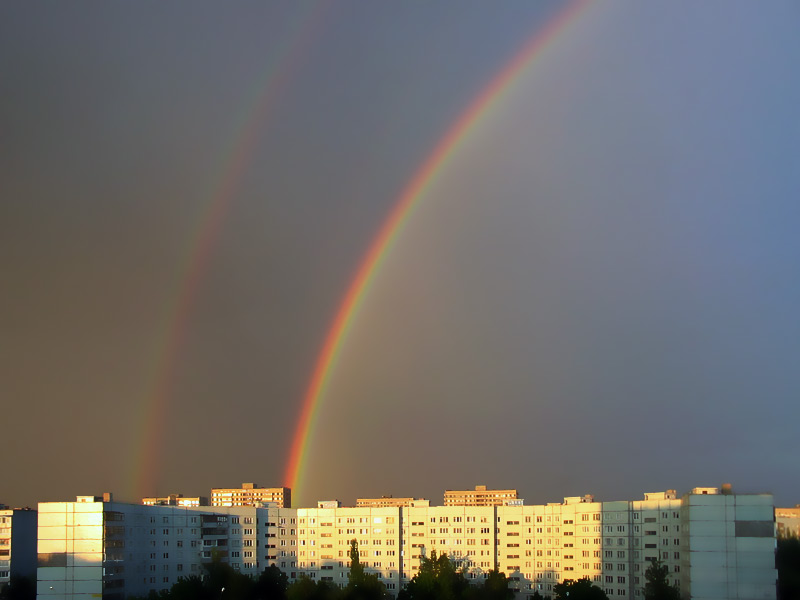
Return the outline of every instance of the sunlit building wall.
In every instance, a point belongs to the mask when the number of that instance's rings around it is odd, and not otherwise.
[[[157,505],[168,506],[195,507],[200,506],[209,506],[208,498],[204,497],[185,497],[181,494],[171,494],[165,497],[148,497],[142,498],[142,505],[155,506]]]
[[[259,488],[255,483],[243,483],[241,488],[215,488],[211,490],[211,506],[260,506],[266,504],[272,504],[280,508],[291,508],[291,489],[286,487],[270,488]]]
[[[37,517],[36,511],[29,509],[10,509],[6,507],[0,507],[0,587],[9,582],[11,577],[23,576],[28,577],[36,577],[36,539]]]
[[[800,538],[800,504],[792,508],[775,508],[775,518],[777,530],[777,536],[780,538]]]
[[[404,498],[395,498],[391,496],[384,496],[380,498],[358,498],[356,502],[356,507],[377,507],[375,508],[386,507],[415,506],[429,506],[430,504],[429,500],[422,498],[416,499],[412,497]]]
[[[499,490],[489,489],[484,485],[477,485],[474,490],[446,490],[444,496],[444,506],[501,506],[510,500],[517,499],[517,490]]]

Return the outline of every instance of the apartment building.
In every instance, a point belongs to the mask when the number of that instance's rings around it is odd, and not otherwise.
[[[318,504],[317,508],[239,507],[190,507],[129,505],[87,496],[74,503],[43,503],[39,505],[39,592],[41,600],[87,598],[99,593],[111,600],[168,588],[181,576],[200,572],[202,563],[215,556],[244,572],[255,575],[274,563],[293,581],[302,576],[346,586],[351,539],[356,539],[366,572],[376,574],[394,595],[419,571],[421,559],[432,552],[445,553],[477,583],[495,568],[507,574],[518,600],[525,600],[535,592],[552,598],[554,585],[564,580],[588,577],[611,597],[641,597],[650,558],[658,558],[669,567],[670,579],[687,596],[696,600],[775,599],[774,532],[772,496],[724,493],[717,488],[697,488],[680,498],[674,490],[645,494],[643,501],[595,502],[592,496],[571,497],[547,505],[457,506],[378,506],[342,507],[335,501]]]
[[[270,488],[260,488],[254,483],[243,483],[241,488],[215,488],[211,490],[211,505],[221,507],[246,506],[260,506],[266,504],[272,504],[279,508],[291,508],[291,489],[286,487]]]
[[[489,489],[484,485],[477,485],[474,490],[446,490],[444,496],[444,506],[502,506],[510,501],[517,500],[517,490],[497,490]]]
[[[36,577],[36,537],[37,515],[36,511],[31,509],[11,509],[4,505],[0,505],[0,588],[9,582],[12,577],[22,576],[29,577]]]
[[[800,538],[800,503],[793,508],[775,508],[775,518],[777,530],[777,536],[780,538]]]
[[[209,506],[208,497],[185,497],[181,494],[171,494],[164,497],[150,497],[142,498],[142,504],[150,506],[181,506],[185,507],[190,506]]]
[[[413,506],[429,506],[430,504],[429,500],[422,498],[416,499],[412,497],[406,498],[395,498],[391,496],[383,496],[380,498],[358,498],[356,504],[357,507],[373,507],[377,508],[388,507],[399,507],[404,506],[408,507]]]
[[[37,599],[42,600],[103,598],[107,600],[122,600],[131,595],[141,595],[170,588],[180,577],[201,574],[201,564],[217,557],[240,571],[255,576],[276,557],[267,537],[274,527],[267,510],[253,507],[207,507],[131,504],[115,502],[109,493],[102,497],[79,496],[75,502],[48,502],[39,504],[38,541],[38,574]]]

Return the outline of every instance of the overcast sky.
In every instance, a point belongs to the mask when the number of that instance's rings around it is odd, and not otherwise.
[[[378,272],[341,352],[307,454],[305,481],[294,506],[383,495],[426,497],[439,504],[444,490],[484,485],[516,488],[530,504],[591,492],[602,500],[637,499],[644,492],[732,482],[735,491],[772,491],[779,506],[800,503],[800,76],[800,5],[795,1],[614,2],[582,8],[465,139],[413,213]],[[0,5],[0,422],[3,444],[0,503],[23,505],[109,491],[128,501],[152,494],[208,495],[211,486],[281,485],[303,397],[326,333],[359,264],[402,190],[449,127],[520,49],[568,6],[560,1],[454,2],[6,2]]]

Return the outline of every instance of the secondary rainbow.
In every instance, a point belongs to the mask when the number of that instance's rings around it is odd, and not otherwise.
[[[515,82],[535,61],[552,41],[564,32],[589,5],[589,0],[575,0],[559,12],[541,29],[536,31],[530,39],[477,96],[452,124],[405,187],[370,245],[351,282],[329,329],[318,357],[302,405],[291,447],[284,477],[285,484],[293,489],[293,495],[298,498],[308,451],[308,447],[315,425],[315,417],[347,335],[369,290],[371,284],[384,259],[417,205],[456,152],[467,140],[470,133],[512,87]]]
[[[158,459],[162,450],[169,401],[178,368],[180,355],[189,327],[192,307],[207,272],[209,261],[234,200],[242,177],[249,167],[270,115],[274,102],[301,61],[317,30],[325,7],[323,3],[303,5],[302,9],[295,12],[286,27],[283,41],[265,63],[259,77],[246,95],[243,109],[223,151],[220,169],[211,175],[210,191],[191,228],[178,270],[179,276],[162,313],[160,331],[149,372],[151,376],[143,395],[136,421],[133,425],[134,438],[126,480],[126,495],[131,498],[156,493],[158,484]]]

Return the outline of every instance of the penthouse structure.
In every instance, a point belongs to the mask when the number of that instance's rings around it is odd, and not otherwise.
[[[718,488],[697,488],[679,498],[674,490],[645,494],[643,501],[595,502],[592,496],[571,497],[547,505],[453,506],[379,506],[339,507],[338,502],[320,503],[317,508],[239,507],[190,507],[129,505],[87,496],[74,503],[43,503],[39,505],[39,600],[88,599],[95,593],[112,600],[169,588],[179,576],[197,574],[213,554],[240,571],[254,575],[274,563],[293,581],[302,576],[343,586],[347,584],[349,542],[355,538],[366,572],[376,574],[394,596],[418,572],[422,558],[434,551],[445,553],[477,584],[493,569],[505,573],[518,600],[526,600],[536,592],[552,598],[554,585],[567,579],[589,578],[610,596],[643,596],[644,574],[652,557],[668,566],[670,581],[693,600],[775,599],[775,586],[773,505],[771,495],[722,493]]]
[[[444,506],[501,506],[517,499],[517,490],[497,490],[489,489],[484,485],[477,485],[474,490],[446,490],[444,496]]]
[[[23,576],[28,577],[35,577],[37,560],[36,551],[37,512],[28,508],[22,509],[11,509],[4,505],[0,505],[0,588],[10,582],[11,577]]]
[[[286,487],[270,488],[260,488],[254,483],[243,483],[241,488],[215,488],[211,490],[211,505],[218,507],[253,506],[260,506],[264,504],[272,504],[279,508],[291,508],[291,489]]]

